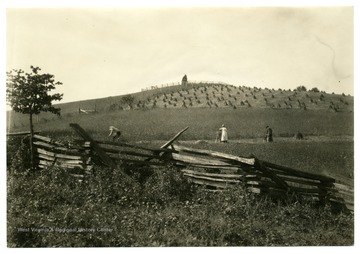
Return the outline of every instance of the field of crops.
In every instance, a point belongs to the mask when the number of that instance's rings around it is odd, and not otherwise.
[[[165,124],[171,122],[176,125],[183,122],[198,128],[202,135],[206,135],[203,129],[197,124],[204,121],[207,125],[210,116],[216,126],[222,121],[227,121],[234,129],[242,128],[244,133],[238,136],[253,135],[257,133],[247,133],[249,127],[255,131],[265,122],[282,127],[281,117],[295,125],[300,124],[299,127],[310,134],[319,135],[324,129],[321,125],[333,124],[332,120],[339,118],[340,122],[334,123],[347,123],[340,121],[350,119],[342,119],[342,115],[353,115],[354,97],[349,95],[329,94],[322,92],[292,90],[273,89],[217,84],[206,84],[198,83],[185,86],[180,85],[154,89],[126,95],[73,102],[55,104],[61,109],[62,119],[80,118],[80,113],[95,112],[100,113],[102,121],[123,124],[129,120],[136,124],[141,124],[139,120],[147,120],[152,119],[159,124]],[[28,116],[15,113],[8,113],[8,129],[17,129],[26,127],[28,123]],[[54,121],[57,125],[58,116],[43,112],[33,118],[36,123],[50,124]],[[293,126],[286,125],[286,130],[278,129],[278,133],[291,132]],[[136,111],[146,111],[145,117]],[[120,112],[127,109],[131,112]],[[87,113],[87,118],[92,118]],[[188,119],[183,115],[189,115]],[[290,114],[294,117],[289,118]],[[213,128],[212,123],[209,127]]]
[[[35,123],[35,129],[53,138],[68,138],[79,139],[80,137],[69,127],[69,123],[75,122],[85,129],[93,138],[100,140],[110,140],[108,128],[112,124],[122,130],[122,140],[131,143],[135,142],[152,143],[156,146],[161,146],[161,142],[168,140],[184,127],[189,126],[188,130],[178,140],[193,143],[198,140],[206,140],[208,144],[202,144],[203,148],[245,156],[252,154],[262,159],[283,165],[317,173],[327,172],[343,174],[347,176],[352,175],[354,168],[353,149],[353,114],[344,112],[335,113],[319,110],[283,110],[261,109],[234,110],[223,108],[214,109],[206,108],[188,109],[164,109],[119,111],[108,113],[88,114],[78,114],[47,122]],[[223,122],[227,125],[230,141],[225,147],[221,144],[214,144],[216,132]],[[262,141],[266,125],[270,125],[274,133],[274,143],[267,144]],[[301,131],[306,138],[301,141],[296,141],[293,137],[297,131]],[[14,130],[27,130],[26,126]]]

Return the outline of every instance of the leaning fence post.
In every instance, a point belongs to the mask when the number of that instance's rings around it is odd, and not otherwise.
[[[164,149],[171,145],[182,133],[186,131],[189,127],[187,127],[185,128],[178,133],[171,139],[163,145],[162,144],[161,149]]]
[[[161,149],[165,149],[171,145],[172,145],[172,144],[182,133],[186,131],[189,127],[187,127],[185,128],[179,132],[171,139],[159,148]],[[144,161],[149,161],[153,158],[148,158]],[[162,152],[158,151],[155,154],[157,155],[161,153]]]

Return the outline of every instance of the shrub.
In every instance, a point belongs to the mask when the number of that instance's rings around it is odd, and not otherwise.
[[[7,170],[11,172],[22,172],[27,171],[31,168],[30,161],[31,154],[30,153],[30,140],[29,136],[25,136],[27,137],[12,137],[7,140]]]
[[[115,103],[114,103],[110,105],[109,110],[110,111],[116,111],[114,110],[118,109],[119,105]]]
[[[306,87],[304,86],[298,86],[296,89],[296,91],[307,91]]]
[[[313,88],[309,91],[316,92],[320,92],[318,88],[316,87]]]
[[[70,233],[61,233],[55,229],[70,230],[76,230],[80,228],[90,228],[113,227],[112,222],[119,212],[118,208],[130,206],[139,200],[140,191],[139,186],[136,182],[129,182],[124,179],[122,174],[117,170],[97,169],[97,173],[82,183],[70,176],[66,170],[54,167],[31,173],[22,172],[9,175],[8,184],[8,247],[23,247],[80,246],[107,246],[111,240],[108,235],[97,232],[92,234]],[[37,232],[33,229],[48,230],[42,233]],[[20,231],[21,228],[29,229],[28,232]]]
[[[194,185],[175,168],[168,166],[170,167],[166,167],[158,168],[148,179],[144,185],[142,200],[148,202],[154,202],[160,205],[164,205],[172,202],[179,201],[185,201],[190,199],[194,195],[195,191]]]

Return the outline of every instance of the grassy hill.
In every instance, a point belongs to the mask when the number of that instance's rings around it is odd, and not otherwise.
[[[178,85],[154,89],[133,94],[68,103],[56,104],[61,108],[62,116],[60,117],[46,113],[41,114],[35,118],[35,129],[48,132],[69,130],[68,123],[76,122],[98,135],[103,136],[109,125],[115,125],[121,128],[128,139],[137,140],[165,139],[183,127],[190,126],[190,131],[182,138],[191,139],[213,139],[215,132],[223,122],[229,127],[230,138],[255,138],[263,135],[265,125],[271,125],[276,136],[291,136],[298,130],[307,135],[324,135],[328,136],[345,135],[353,135],[353,115],[354,97],[336,94],[328,94],[324,92],[300,91],[266,89],[227,85],[214,83],[209,84],[201,83],[185,85]],[[28,115],[10,113],[8,117],[8,127],[13,131],[28,130]],[[79,109],[96,110],[97,113],[87,114],[81,113]]]

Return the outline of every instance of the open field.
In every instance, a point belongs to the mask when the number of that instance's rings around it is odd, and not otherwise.
[[[259,159],[281,165],[313,173],[333,176],[341,181],[342,177],[350,179],[353,179],[354,167],[354,151],[353,142],[349,141],[315,141],[308,142],[304,140],[303,141],[287,140],[288,141],[269,143],[233,143],[223,144],[219,143],[207,144],[192,144],[191,146],[198,148],[225,152],[230,154],[246,156],[254,155]],[[185,143],[188,147],[191,144]]]
[[[266,125],[270,125],[273,129],[274,137],[291,137],[298,131],[302,132],[305,136],[353,136],[354,130],[354,115],[350,112],[342,112],[336,113],[320,110],[308,110],[306,111],[294,109],[288,110],[278,110],[257,108],[252,109],[204,108],[196,108],[192,109],[161,109],[106,112],[95,114],[76,114],[69,116],[55,117],[53,121],[35,122],[35,130],[51,135],[70,133],[69,123],[73,122],[77,123],[92,134],[95,139],[105,139],[110,125],[116,126],[122,130],[123,139],[130,141],[151,140],[167,140],[184,127],[189,126],[189,130],[180,138],[183,140],[214,140],[216,132],[223,122],[228,128],[230,140],[249,138],[260,138],[264,136]],[[28,130],[28,122],[10,129],[12,132]]]
[[[84,128],[95,140],[108,140],[108,126],[114,125],[121,129],[123,141],[132,143],[136,142],[147,143],[160,147],[162,142],[169,139],[176,133],[188,125],[190,128],[179,138],[180,142],[187,142],[187,146],[197,140],[203,140],[209,143],[196,145],[206,149],[222,151],[236,155],[247,156],[252,154],[261,159],[302,170],[318,173],[329,172],[352,177],[354,168],[353,148],[354,118],[353,113],[343,112],[336,113],[320,110],[278,110],[255,108],[251,109],[203,108],[195,108],[193,109],[164,109],[138,110],[107,112],[94,114],[78,114],[47,122],[35,123],[35,130],[41,131],[42,135],[47,135],[53,138],[62,139],[74,138],[79,139],[75,132],[69,127],[69,123],[75,122]],[[216,132],[222,123],[226,123],[229,133],[229,143],[225,145],[221,144],[214,144]],[[262,141],[266,125],[270,125],[274,133],[274,143],[267,144]],[[299,129],[304,135],[305,139],[301,141],[294,140],[293,136]],[[13,131],[27,130],[26,126]]]
[[[154,116],[157,121],[156,113],[148,113],[150,111],[159,112],[165,116],[160,123],[167,121],[178,123],[177,117],[186,122],[187,118],[182,118],[182,114],[189,114],[191,119],[196,116],[193,122],[207,120],[210,114],[213,119],[222,120],[236,119],[236,125],[230,127],[244,127],[242,123],[249,120],[248,114],[259,119],[258,124],[263,124],[260,119],[271,124],[279,121],[278,116],[285,116],[286,120],[294,120],[293,124],[302,123],[301,128],[305,125],[313,126],[313,122],[306,123],[300,120],[311,118],[315,115],[321,115],[319,120],[324,120],[325,116],[329,118],[337,118],[333,115],[343,114],[353,115],[354,97],[343,94],[329,94],[321,92],[273,89],[217,84],[206,84],[198,83],[185,86],[179,85],[161,88],[125,95],[73,102],[55,104],[61,109],[62,119],[80,118],[79,109],[95,111],[103,115],[109,115],[110,119],[104,118],[100,119],[114,121],[118,124],[125,124],[115,119],[123,117],[127,120],[127,116],[134,117],[133,121],[138,120],[136,111],[146,111],[150,118]],[[28,127],[28,116],[15,113],[8,113],[8,128],[15,129]],[[42,113],[34,118],[35,123],[57,124],[58,117],[49,113]],[[287,115],[294,115],[294,119],[287,119]],[[271,110],[280,112],[271,114]],[[268,121],[275,115],[274,121]],[[313,134],[317,136],[317,130],[315,129]],[[128,110],[132,113],[121,112]],[[160,111],[172,109],[171,111]],[[91,114],[87,114],[89,119]],[[330,123],[325,121],[325,125]],[[228,113],[232,111],[237,113]]]

